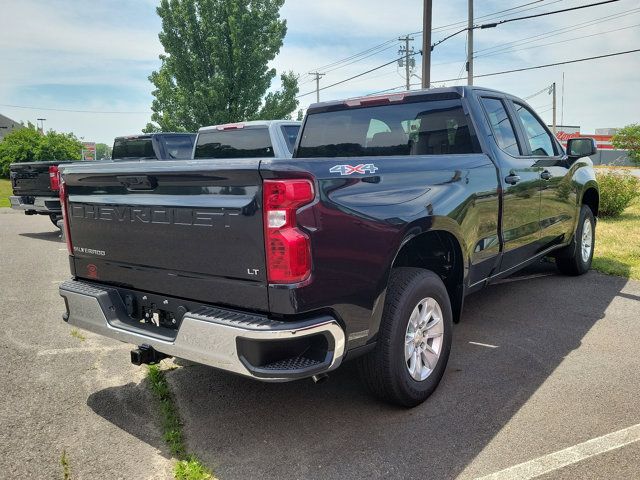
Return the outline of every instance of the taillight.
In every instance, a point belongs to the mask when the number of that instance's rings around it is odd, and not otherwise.
[[[63,218],[63,222],[64,234],[66,241],[68,252],[71,255],[73,255],[73,247],[71,239],[69,222],[67,209],[68,207],[68,197],[64,180],[59,177],[59,197],[60,199]]]
[[[287,284],[298,283],[307,279],[311,273],[311,253],[309,237],[297,227],[296,216],[297,209],[313,201],[315,195],[312,183],[308,180],[300,179],[284,179],[282,180],[265,180],[263,186],[264,222],[267,269],[267,276],[270,283]]]
[[[59,171],[58,166],[49,166],[49,171],[50,187],[52,191],[58,191],[60,182],[59,181]]]

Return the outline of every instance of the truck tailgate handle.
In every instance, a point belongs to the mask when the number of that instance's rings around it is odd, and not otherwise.
[[[521,179],[522,178],[518,175],[514,173],[511,173],[511,174],[506,177],[505,176],[505,181],[507,184],[514,185],[518,183]]]
[[[146,190],[154,190],[157,186],[157,182],[156,178],[145,175],[135,175],[131,176],[116,176],[117,180],[122,184],[129,190],[135,191]]]

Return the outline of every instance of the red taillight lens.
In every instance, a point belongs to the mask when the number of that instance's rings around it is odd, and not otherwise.
[[[58,191],[60,183],[59,178],[59,170],[57,166],[50,166],[49,169],[50,186],[52,191]]]
[[[311,263],[310,240],[308,236],[297,227],[296,216],[296,209],[313,201],[314,197],[313,185],[309,180],[295,179],[284,180],[265,180],[263,186],[265,242],[266,247],[267,275],[269,282],[281,284],[297,283],[305,280],[311,275]]]
[[[73,247],[71,239],[70,230],[69,220],[68,215],[68,198],[66,189],[66,185],[63,179],[59,178],[59,197],[60,199],[63,218],[63,222],[64,234],[67,246],[68,252],[71,255],[73,255]]]

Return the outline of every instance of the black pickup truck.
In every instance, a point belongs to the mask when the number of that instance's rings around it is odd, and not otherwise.
[[[292,159],[275,158],[201,159],[179,162],[122,163],[66,166],[63,170],[63,196],[72,280],[60,285],[68,324],[139,346],[131,352],[134,364],[152,363],[171,355],[265,381],[283,381],[307,377],[319,380],[346,360],[357,358],[364,382],[378,397],[409,407],[424,401],[438,385],[448,360],[454,324],[459,320],[466,295],[545,256],[554,256],[561,271],[572,276],[586,273],[592,260],[599,193],[589,155],[596,151],[592,139],[570,139],[567,153],[526,102],[505,93],[479,88],[455,87],[315,104],[308,111]]]
[[[12,208],[24,211],[26,215],[48,215],[55,226],[62,218],[58,187],[58,171],[61,164],[70,162],[69,161],[46,161],[15,163],[10,165],[10,176],[13,192],[10,202]],[[193,150],[196,134],[188,133],[154,133],[119,137],[115,139],[112,155],[113,161],[132,160],[185,159],[191,158]]]
[[[53,224],[57,226],[62,217],[58,188],[58,167],[61,161],[39,161],[37,162],[30,162],[14,163],[10,165],[10,178],[13,194],[10,198],[10,204],[13,209],[24,211],[25,215],[45,215],[49,216]]]

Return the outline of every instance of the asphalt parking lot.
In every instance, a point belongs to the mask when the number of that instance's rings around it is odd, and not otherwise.
[[[438,390],[426,403],[410,411],[391,407],[372,399],[362,388],[351,364],[346,364],[321,385],[306,381],[284,384],[261,384],[201,366],[183,366],[167,374],[184,422],[188,447],[222,479],[383,478],[460,479],[577,478],[631,479],[640,477],[640,283],[594,273],[578,278],[559,277],[552,265],[544,264],[468,298],[462,322],[454,329],[454,343],[448,369]],[[129,365],[128,346],[84,332],[79,339],[61,319],[63,304],[56,286],[68,277],[67,249],[47,217],[30,217],[0,208],[0,288],[2,369],[0,373],[3,394],[0,412],[0,478],[63,478],[61,460],[64,454],[73,479],[171,478],[171,458],[163,442],[155,403],[144,377],[145,369]]]

